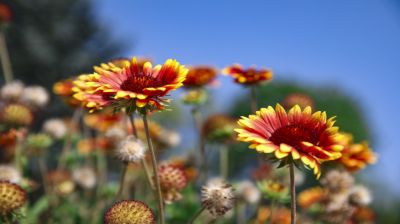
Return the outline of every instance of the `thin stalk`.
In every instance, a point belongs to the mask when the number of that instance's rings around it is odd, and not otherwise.
[[[145,174],[147,181],[152,189],[155,190],[154,184],[152,178],[151,179],[151,174],[146,160],[144,157],[141,161],[141,164],[145,172]],[[138,134],[136,126],[134,120],[134,113],[130,114],[132,115],[128,115],[129,119],[132,129],[132,133],[135,138],[138,138]]]
[[[290,174],[290,184],[291,202],[291,224],[296,224],[296,196],[294,174],[294,167],[293,162],[289,164]]]
[[[157,193],[159,218],[160,218],[160,224],[164,224],[164,208],[163,199],[161,191],[159,176],[157,167],[157,161],[155,152],[153,148],[152,142],[150,136],[148,125],[147,116],[145,113],[143,116],[144,127],[149,150],[150,150],[151,154],[152,161],[152,165],[154,173],[155,184]]]
[[[123,189],[125,181],[127,171],[128,163],[129,162],[124,162],[123,165],[122,171],[120,179],[119,188],[118,192],[116,196],[116,199],[118,199],[121,195],[123,193]]]
[[[200,210],[197,211],[188,223],[189,224],[193,224],[196,219],[202,214],[205,209],[204,205]]]
[[[205,149],[205,142],[204,137],[202,133],[202,120],[200,112],[198,107],[194,107],[191,112],[192,112],[192,116],[194,121],[196,130],[198,135],[198,144],[200,156],[200,170],[202,175],[205,181],[208,177],[208,167]]]
[[[10,83],[13,79],[13,74],[10,59],[8,51],[5,37],[4,32],[0,31],[0,59],[1,61],[4,78],[6,83]]]
[[[220,149],[220,174],[222,178],[227,179],[229,174],[229,151],[226,145],[222,145]]]
[[[256,88],[255,86],[251,86],[250,88],[251,104],[251,109],[252,113],[255,113],[257,110],[257,103]]]
[[[14,160],[16,169],[22,174],[24,173],[24,170],[22,164],[22,151],[21,153],[23,141],[19,136],[17,139],[16,147],[15,145],[15,151]]]
[[[41,155],[38,159],[39,170],[42,178],[42,182],[45,193],[50,197],[50,191],[48,187],[47,176],[46,177],[47,171],[47,167],[44,155]]]
[[[144,159],[142,159],[141,162],[141,164],[144,169],[146,178],[152,190],[155,190],[155,187],[153,181],[151,177],[151,174],[146,160]]]
[[[238,202],[237,204],[236,202],[236,223],[239,224],[245,224],[246,214],[245,216],[246,208],[246,204]]]
[[[75,109],[73,113],[71,123],[70,121],[66,136],[65,137],[64,143],[60,158],[57,166],[59,170],[60,169],[64,169],[66,164],[65,165],[66,161],[65,158],[72,149],[72,131],[75,125],[79,124],[79,121],[82,113],[82,109],[80,107],[79,109]]]

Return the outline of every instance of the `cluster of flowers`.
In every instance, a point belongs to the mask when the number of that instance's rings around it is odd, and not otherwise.
[[[153,66],[149,59],[122,58],[95,66],[93,73],[81,75],[55,83],[53,91],[76,111],[70,119],[53,118],[44,122],[41,133],[28,133],[36,115],[47,103],[50,97],[42,87],[26,87],[20,82],[12,82],[1,88],[0,118],[2,122],[0,140],[2,160],[16,165],[4,164],[0,165],[0,217],[11,218],[27,199],[27,194],[41,187],[48,199],[49,209],[61,206],[64,200],[76,200],[76,195],[84,195],[88,201],[96,200],[95,210],[83,215],[88,220],[101,222],[92,215],[108,207],[103,218],[105,223],[154,223],[158,219],[161,223],[165,223],[164,206],[170,206],[196,196],[194,191],[188,196],[189,186],[197,187],[199,212],[193,214],[191,223],[200,220],[208,223],[218,218],[233,219],[233,206],[235,210],[237,222],[268,223],[312,222],[316,220],[331,223],[364,223],[373,222],[373,213],[367,206],[371,200],[370,192],[363,186],[355,185],[351,175],[376,161],[376,156],[366,142],[354,143],[351,134],[340,132],[334,117],[328,118],[326,112],[313,112],[315,106],[311,97],[301,94],[291,94],[274,107],[258,108],[254,91],[262,84],[272,79],[272,72],[267,69],[247,68],[237,65],[227,67],[221,72],[232,77],[235,82],[251,89],[251,103],[254,114],[237,119],[221,114],[214,114],[203,120],[199,109],[207,103],[208,93],[206,86],[215,86],[218,70],[210,66],[186,67],[170,58],[164,64]],[[195,154],[159,160],[165,149],[176,147],[182,139],[178,133],[148,119],[154,112],[166,110],[169,102],[168,93],[183,86],[185,90],[181,102],[191,106],[199,141]],[[253,178],[229,184],[229,148],[238,141],[250,143],[249,148],[260,154],[259,166],[253,171]],[[294,185],[301,185],[304,180],[303,173],[293,167],[310,169],[318,180],[322,176],[319,186],[307,189],[299,194],[298,201],[301,211],[296,218]],[[207,146],[220,146],[220,178],[209,178]],[[36,156],[42,180],[27,179],[29,165],[26,159]],[[47,167],[47,149],[58,145],[62,149],[55,166]],[[110,172],[117,158],[122,169],[118,186],[112,188]],[[152,194],[157,200],[157,213],[152,210]],[[322,163],[328,163],[330,171],[324,176]],[[274,169],[272,164],[276,162],[289,169]],[[291,211],[285,206],[290,198]],[[83,210],[89,209],[91,205],[83,205]],[[250,218],[249,213],[257,214]]]

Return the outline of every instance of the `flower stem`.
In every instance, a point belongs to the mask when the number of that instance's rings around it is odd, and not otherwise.
[[[146,178],[150,186],[154,191],[155,189],[154,184],[152,179],[151,176],[150,170],[149,170],[147,162],[145,158],[144,157],[141,161],[141,164],[145,172]],[[134,119],[134,113],[133,113],[129,115],[128,114],[129,119],[132,129],[132,133],[135,138],[138,138],[137,128],[136,127]]]
[[[10,59],[8,51],[5,37],[4,32],[0,31],[0,56],[2,67],[4,78],[6,83],[10,83],[13,79],[13,74]]]
[[[204,205],[200,210],[197,211],[188,223],[189,224],[193,224],[196,219],[202,214],[205,209]]]
[[[257,110],[257,103],[256,88],[255,86],[251,86],[250,88],[251,102],[251,109],[252,113],[255,113]]]
[[[39,169],[42,179],[43,188],[45,192],[49,197],[50,195],[50,191],[48,187],[47,176],[46,177],[47,171],[47,167],[44,155],[41,155],[38,159]]]
[[[293,162],[291,163],[289,163],[290,175],[290,184],[291,202],[291,224],[296,224],[296,196],[294,174],[294,166]]]
[[[120,198],[121,194],[123,193],[123,189],[125,181],[125,179],[127,171],[128,164],[129,163],[125,162],[124,161],[122,171],[120,179],[119,188],[118,192],[116,196],[116,199]]]
[[[163,207],[164,207],[162,194],[161,191],[159,176],[158,172],[156,155],[152,144],[148,126],[147,116],[145,113],[143,116],[144,127],[149,150],[150,150],[151,154],[152,161],[152,165],[154,173],[155,184],[157,193],[158,201],[158,210],[159,214],[160,224],[164,224],[164,211]]]
[[[206,180],[208,177],[208,167],[206,155],[205,150],[205,144],[204,137],[202,133],[201,115],[199,109],[199,107],[194,107],[191,112],[193,117],[197,133],[198,133],[198,144],[200,155],[200,169],[202,176],[203,180]],[[200,181],[203,182],[205,181]]]
[[[227,147],[225,146],[227,145],[222,145],[220,149],[220,174],[222,178],[227,179],[229,174],[229,152]]]

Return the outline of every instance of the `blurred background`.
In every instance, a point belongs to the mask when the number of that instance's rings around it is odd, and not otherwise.
[[[400,73],[400,2],[396,0],[314,1],[198,1],[157,1],[57,0],[9,0],[4,2],[12,7],[12,20],[5,35],[15,77],[29,84],[39,84],[50,88],[58,80],[91,71],[91,66],[116,57],[144,56],[152,59],[158,64],[169,58],[175,58],[182,63],[189,65],[207,64],[222,68],[233,63],[240,63],[246,66],[255,65],[270,68],[274,71],[274,80],[259,91],[258,97],[262,106],[273,105],[291,92],[307,93],[314,98],[318,109],[327,110],[329,115],[336,115],[342,130],[354,133],[356,140],[369,140],[373,148],[379,155],[378,163],[361,172],[359,178],[374,190],[375,208],[382,223],[399,223],[400,219],[398,212],[400,208],[400,169],[397,141],[400,124],[397,113],[400,109],[399,95]],[[219,77],[219,86],[212,89],[211,103],[206,113],[225,112],[236,116],[247,114],[250,110],[242,106],[248,99],[248,90],[236,85],[228,77]],[[193,146],[195,141],[188,108],[173,104],[180,109],[179,114],[188,119],[180,119],[180,132],[185,134],[179,150],[185,150]],[[59,115],[70,113],[57,97],[53,96],[52,103],[42,116]],[[237,164],[232,167],[244,176],[246,168]],[[179,101],[180,91],[172,95]],[[172,112],[166,116],[177,117]],[[159,119],[168,126],[168,121]]]

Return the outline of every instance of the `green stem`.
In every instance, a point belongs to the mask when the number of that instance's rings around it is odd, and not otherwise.
[[[229,151],[226,145],[222,145],[220,149],[220,174],[222,178],[227,179],[229,174]]]
[[[46,173],[47,175],[47,167],[44,154],[43,156],[42,154],[38,159],[39,169],[42,179],[42,184],[45,192],[50,198],[50,190],[48,186],[47,178]]]
[[[257,110],[257,103],[256,88],[255,86],[251,86],[250,88],[251,100],[251,109],[252,113],[255,113]]]
[[[13,79],[13,74],[11,64],[6,42],[5,36],[3,31],[0,31],[0,59],[1,61],[4,78],[6,83],[10,83]]]
[[[196,219],[202,214],[205,209],[204,205],[200,210],[197,211],[188,223],[189,224],[193,224]]]
[[[145,158],[144,157],[141,161],[141,164],[145,172],[145,174],[147,181],[152,189],[155,190],[154,184],[152,180],[151,175],[147,162]],[[135,138],[138,138],[138,134],[134,119],[134,113],[128,115],[129,119],[132,129],[132,133]]]
[[[198,144],[200,155],[200,169],[202,176],[203,180],[201,180],[201,184],[202,183],[208,178],[208,167],[205,149],[205,141],[204,137],[202,133],[202,121],[200,112],[198,107],[194,107],[192,110],[192,116],[194,120],[196,130],[198,134]]]
[[[82,113],[82,109],[80,107],[79,109],[75,109],[73,113],[71,123],[70,121],[69,125],[65,138],[63,147],[59,161],[57,166],[59,170],[60,169],[64,169],[66,165],[66,158],[65,158],[72,149],[72,135],[73,135],[72,131],[75,125],[76,126],[78,124]]]
[[[125,181],[128,165],[128,162],[124,162],[121,175],[120,180],[118,194],[117,192],[116,199],[118,200],[123,192],[123,189]]]
[[[292,161],[290,164],[289,162],[290,176],[290,185],[291,203],[291,224],[296,224],[296,196],[294,174],[294,166]]]
[[[158,205],[158,210],[159,214],[160,224],[164,224],[164,207],[162,194],[160,184],[159,176],[157,167],[157,161],[155,151],[154,151],[150,135],[148,125],[147,116],[145,113],[143,116],[144,127],[149,150],[150,150],[151,154],[152,161],[152,165],[154,173],[155,184],[157,193]]]

